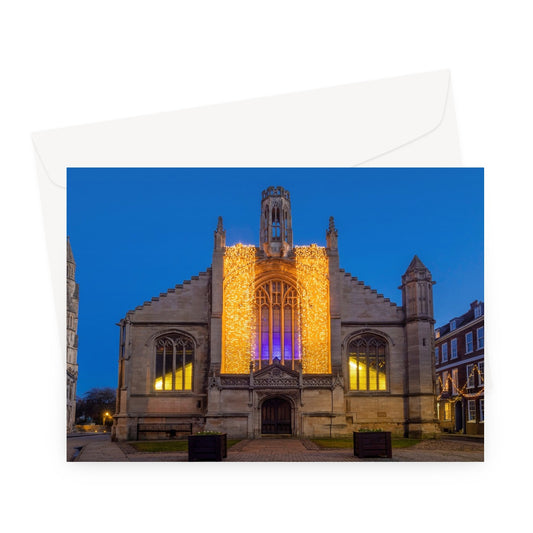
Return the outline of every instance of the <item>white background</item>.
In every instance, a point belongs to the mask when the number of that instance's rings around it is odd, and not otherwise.
[[[368,526],[378,530],[409,531],[496,527],[522,531],[530,504],[531,424],[529,387],[530,361],[528,302],[531,298],[530,194],[532,131],[532,18],[527,2],[455,1],[271,2],[235,1],[85,1],[5,2],[0,12],[1,131],[2,329],[2,486],[7,487],[2,522],[13,521],[11,531],[50,527],[57,531],[88,531],[100,526],[137,530],[190,527],[264,531],[291,527],[349,531]],[[210,465],[203,467],[180,464],[67,464],[64,460],[64,367],[56,355],[60,353],[30,134],[35,131],[172,110],[442,69],[450,69],[464,165],[486,168],[486,214],[487,412],[486,462],[482,464],[324,464]],[[453,205],[441,205],[435,197],[435,209],[453,209]]]

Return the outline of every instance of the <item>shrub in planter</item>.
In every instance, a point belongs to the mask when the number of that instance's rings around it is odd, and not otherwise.
[[[188,461],[220,461],[227,456],[227,434],[212,432],[202,432],[197,434],[188,436]]]
[[[379,430],[361,430],[353,433],[354,451],[354,455],[361,458],[378,457],[392,458],[391,433]]]

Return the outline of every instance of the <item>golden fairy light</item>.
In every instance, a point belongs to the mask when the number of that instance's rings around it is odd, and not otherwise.
[[[226,248],[224,259],[223,306],[223,322],[222,373],[249,373],[251,356],[253,352],[255,327],[254,290],[256,248],[252,246],[239,244]]]
[[[440,375],[437,378],[441,391],[437,398],[439,401],[443,396],[443,394],[449,392],[451,383],[457,394],[448,400],[454,402],[459,400],[463,397],[468,398],[476,398],[484,394],[484,372],[479,368],[478,364],[474,364],[466,381],[463,386],[459,386],[459,383],[454,379],[452,374],[448,374],[444,381]],[[482,388],[474,393],[466,393],[467,390],[475,387],[469,385],[470,380],[474,378],[475,374],[478,374],[479,383],[478,387]]]
[[[304,373],[327,373],[331,372],[330,357],[330,327],[329,294],[328,258],[325,248],[314,245],[295,247],[296,268],[298,288],[300,299],[300,322],[302,357],[302,369]]]

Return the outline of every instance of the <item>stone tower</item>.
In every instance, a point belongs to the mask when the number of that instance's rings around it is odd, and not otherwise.
[[[290,196],[289,192],[280,186],[274,187],[271,186],[262,192],[260,230],[260,248],[270,257],[286,257],[292,248],[293,244],[292,222]]]
[[[335,225],[334,217],[329,217],[329,225],[326,231],[326,250],[328,258],[329,291],[330,299],[330,320],[331,342],[331,360],[333,373],[338,373],[342,372],[341,326],[342,304],[342,276],[339,263],[338,238],[338,231]]]
[[[432,287],[434,283],[430,272],[416,255],[413,259],[402,278],[402,301],[405,314],[406,325],[407,363],[407,409],[406,432],[410,437],[419,437],[436,433],[435,397],[435,376],[434,365],[433,328],[434,324]]]
[[[217,226],[214,232],[214,245],[211,270],[211,276],[212,280],[211,287],[211,315],[210,320],[211,336],[210,334],[211,371],[218,374],[221,368],[222,334],[223,291],[224,265],[224,258],[226,243],[226,232],[223,226],[223,219],[219,215]]]
[[[79,295],[79,287],[75,280],[76,265],[74,259],[69,239],[67,239],[67,334],[66,343],[67,365],[67,432],[73,431],[75,423],[76,399],[76,388],[78,373],[77,357],[78,341],[77,331],[78,321]]]

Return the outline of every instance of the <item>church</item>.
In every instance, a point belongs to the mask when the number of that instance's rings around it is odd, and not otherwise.
[[[259,246],[239,244],[227,247],[222,216],[216,226],[211,267],[129,312],[118,324],[120,329],[117,405],[112,434],[114,441],[173,438],[201,431],[220,431],[232,438],[259,438],[264,435],[291,435],[297,437],[345,437],[360,429],[380,429],[398,436],[432,437],[436,432],[432,275],[416,255],[401,278],[402,307],[394,303],[340,268],[337,227],[332,216],[326,231],[326,246],[294,246],[290,191],[276,185],[261,192]]]

